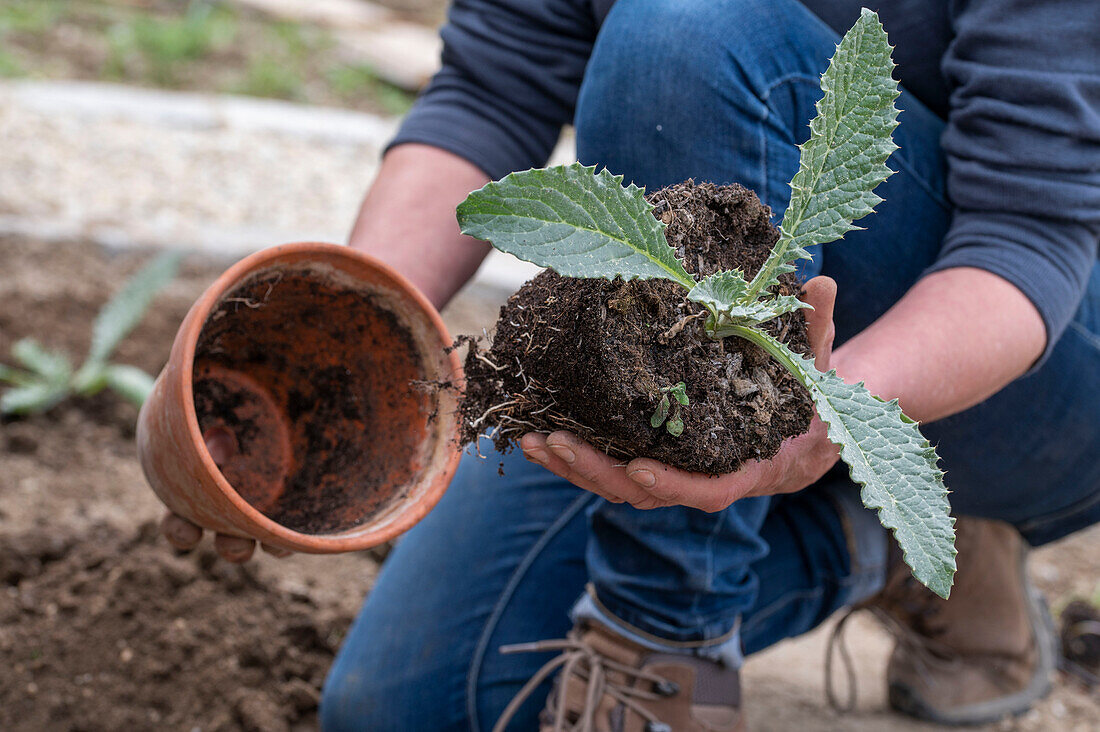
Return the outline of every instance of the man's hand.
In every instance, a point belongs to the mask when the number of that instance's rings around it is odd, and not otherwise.
[[[796,492],[817,481],[837,462],[840,452],[827,439],[825,425],[815,416],[807,433],[785,441],[777,455],[769,461],[751,461],[736,472],[720,476],[686,472],[647,458],[635,459],[625,466],[564,430],[550,434],[530,433],[522,437],[521,446],[525,457],[576,485],[617,503],[625,502],[642,509],[684,505],[712,512],[722,510],[742,497]],[[815,309],[805,311],[809,340],[816,356],[815,365],[822,370],[828,369],[835,331],[832,320],[836,284],[828,277],[817,277],[806,284],[802,298]]]
[[[161,522],[161,531],[172,546],[181,551],[188,551],[196,547],[202,538],[203,531],[201,527],[182,517],[169,511]],[[256,542],[252,540],[218,533],[215,537],[215,549],[222,558],[231,563],[242,563],[248,561],[253,555]],[[208,451],[216,464],[221,465],[229,454],[224,442],[217,435],[208,439],[206,445]],[[290,555],[290,551],[262,543],[263,550],[279,559]]]
[[[187,551],[194,549],[202,539],[203,529],[197,525],[169,511],[161,521],[161,530],[170,544],[178,550]],[[233,563],[245,563],[253,556],[256,544],[255,540],[242,538],[219,533],[215,537],[214,545],[217,552],[225,561]],[[284,558],[293,553],[288,550],[261,543],[262,549],[267,553],[278,558]]]

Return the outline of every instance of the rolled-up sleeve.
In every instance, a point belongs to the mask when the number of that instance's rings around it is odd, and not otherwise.
[[[441,33],[444,43],[442,67],[411,109],[390,147],[414,141],[446,149],[477,165],[492,178],[545,163],[565,123],[571,121],[579,89],[597,30],[589,4],[575,0],[455,0]]]
[[[950,111],[942,143],[948,162],[948,193],[955,212],[940,257],[929,271],[969,265],[988,270],[1015,284],[1034,304],[1046,324],[1048,353],[1075,314],[1096,259],[1100,230],[1100,2],[1073,0],[972,0],[953,3],[954,39],[943,59],[943,71],[951,89]]]

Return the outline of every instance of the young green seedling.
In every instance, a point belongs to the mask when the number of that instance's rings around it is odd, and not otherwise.
[[[35,339],[27,338],[13,344],[12,355],[22,368],[14,368],[0,364],[0,381],[12,384],[0,398],[0,414],[7,415],[45,412],[72,394],[92,395],[108,387],[140,407],[152,389],[153,378],[142,370],[129,365],[109,363],[108,359],[121,340],[140,322],[152,300],[160,289],[175,276],[180,259],[177,253],[167,253],[155,259],[135,275],[100,311],[94,323],[90,351],[84,363],[74,374],[70,358],[62,353],[45,350]]]
[[[915,577],[942,596],[948,596],[955,571],[954,527],[937,455],[913,421],[903,414],[896,400],[884,402],[859,384],[847,384],[832,371],[823,374],[812,362],[762,330],[760,324],[807,305],[795,297],[773,294],[780,275],[794,270],[794,261],[812,258],[808,248],[839,239],[882,200],[872,191],[892,173],[885,162],[896,147],[890,135],[897,124],[898,85],[892,77],[891,47],[876,13],[866,10],[842,40],[821,79],[822,96],[810,126],[810,139],[801,147],[800,166],[791,183],[791,197],[780,227],[780,239],[750,282],[740,270],[722,271],[699,280],[688,273],[664,237],[664,224],[655,218],[641,188],[622,185],[622,177],[576,164],[514,173],[471,194],[456,210],[463,233],[489,241],[497,248],[569,277],[667,279],[684,286],[686,298],[706,308],[705,330],[712,338],[740,337],[758,345],[804,384],[854,480],[861,484],[863,504],[878,511],[882,524],[893,532]],[[671,435],[683,427],[667,425],[660,404],[653,420],[655,428],[664,422]]]
[[[682,406],[688,406],[690,402],[686,392],[686,382],[680,382],[672,386],[661,389],[662,396],[654,413],[651,417],[650,423],[653,428],[659,428],[663,424],[670,435],[677,437],[683,433],[684,427],[680,412]]]

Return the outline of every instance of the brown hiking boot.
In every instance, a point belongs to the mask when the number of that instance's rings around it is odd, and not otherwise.
[[[962,517],[956,522],[957,570],[950,600],[943,600],[917,582],[897,555],[882,592],[855,609],[870,609],[897,639],[887,670],[889,702],[896,711],[947,726],[985,723],[1025,711],[1049,692],[1056,659],[1054,629],[1043,599],[1030,583],[1026,571],[1026,545],[1015,529],[1004,522]]]
[[[560,650],[561,654],[540,669],[509,704],[494,728],[494,732],[503,732],[518,709],[539,684],[557,670],[562,669],[540,718],[540,731],[545,732],[744,732],[745,728],[741,713],[739,673],[715,661],[682,654],[665,654],[642,647],[593,622],[574,628],[566,639],[504,647],[502,652],[534,652]]]

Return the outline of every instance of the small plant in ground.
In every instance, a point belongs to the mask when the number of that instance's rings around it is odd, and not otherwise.
[[[33,33],[39,33],[48,29],[62,16],[65,9],[65,4],[63,0],[6,0],[0,7],[0,35],[6,32]]]
[[[326,73],[326,78],[333,91],[344,100],[351,101],[368,97],[373,98],[386,113],[394,115],[402,115],[408,112],[414,100],[414,96],[382,79],[374,68],[366,64],[345,64],[341,63],[329,69]]]
[[[110,55],[107,65],[108,75],[123,78],[127,64],[136,57],[144,63],[147,78],[155,84],[172,87],[180,84],[179,72],[190,62],[203,58],[212,51],[226,47],[234,41],[238,31],[235,13],[220,4],[202,0],[191,0],[183,16],[178,18],[165,18],[138,16],[128,22],[114,26],[110,34]]]
[[[684,424],[680,414],[682,406],[689,406],[690,403],[684,382],[679,382],[673,386],[661,388],[662,395],[657,408],[651,418],[650,423],[653,428],[658,428],[664,425],[668,433],[674,437],[683,434]]]
[[[90,396],[108,387],[140,407],[153,387],[153,377],[136,367],[108,362],[111,354],[124,337],[139,323],[156,294],[175,276],[180,259],[177,253],[168,253],[158,257],[136,274],[100,311],[94,323],[90,350],[82,366],[74,372],[73,365],[67,355],[45,349],[35,339],[27,338],[14,343],[11,354],[21,367],[13,367],[0,364],[0,381],[12,385],[0,397],[0,415],[42,413],[73,394]]]
[[[741,338],[757,345],[795,376],[807,390],[854,480],[861,484],[864,505],[877,511],[884,526],[892,530],[916,578],[945,598],[949,593],[955,568],[953,521],[936,452],[894,400],[886,403],[859,384],[847,384],[832,371],[821,373],[812,362],[760,328],[761,324],[807,305],[794,296],[773,294],[781,275],[793,271],[796,260],[812,257],[807,248],[839,239],[882,200],[872,190],[892,173],[885,162],[896,147],[890,136],[897,123],[898,86],[892,77],[891,49],[877,14],[865,9],[852,29],[844,36],[820,82],[823,93],[810,127],[810,138],[801,148],[800,166],[791,183],[791,198],[770,256],[750,281],[740,269],[720,271],[696,281],[664,238],[665,225],[654,216],[641,188],[622,185],[622,177],[577,164],[514,173],[471,194],[457,209],[461,230],[519,258],[553,269],[562,276],[582,278],[665,279],[681,285],[686,299],[705,308],[705,331],[712,339]],[[676,422],[670,425],[672,389],[665,393],[651,422],[654,427],[664,424],[671,435],[683,430],[678,407],[688,403],[677,398]]]

